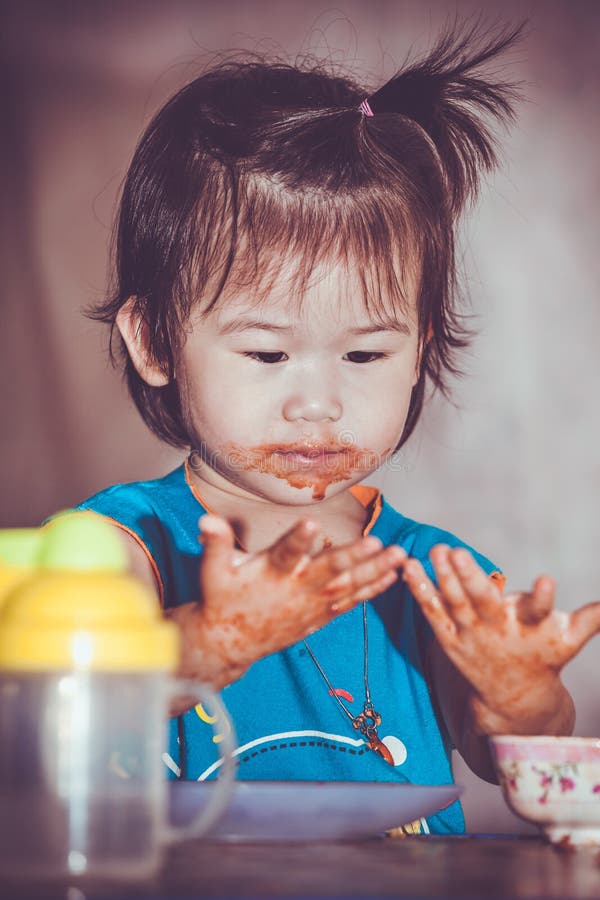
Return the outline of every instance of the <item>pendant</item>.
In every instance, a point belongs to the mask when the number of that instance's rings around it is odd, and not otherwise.
[[[392,755],[387,747],[378,736],[377,729],[381,723],[381,715],[374,709],[373,704],[369,702],[365,702],[362,712],[357,716],[353,718],[353,727],[361,732],[367,740],[369,747],[391,765],[395,765]]]
[[[381,716],[374,708],[372,703],[365,701],[362,712],[356,716],[352,717],[353,727],[358,730],[364,735],[368,737],[375,732],[381,723]]]

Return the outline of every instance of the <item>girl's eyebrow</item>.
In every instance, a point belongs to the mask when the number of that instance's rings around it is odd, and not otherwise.
[[[222,324],[218,329],[220,335],[242,332],[253,329],[258,329],[266,331],[279,333],[293,330],[293,325],[278,325],[261,320],[244,319],[238,318]]]
[[[219,326],[219,334],[224,335],[243,332],[254,329],[278,333],[289,332],[294,329],[294,325],[277,325],[263,320],[245,319],[234,319]],[[411,332],[407,322],[395,320],[382,324],[371,324],[350,329],[347,333],[353,336],[390,332],[399,332],[409,336]]]
[[[373,324],[366,326],[354,328],[349,330],[349,334],[357,336],[369,334],[389,332],[399,332],[410,336],[410,327],[406,321],[391,320],[383,324]]]

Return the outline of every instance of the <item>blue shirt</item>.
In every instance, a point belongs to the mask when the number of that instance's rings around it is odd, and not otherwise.
[[[368,677],[372,702],[382,719],[378,732],[394,758],[394,766],[375,753],[338,704],[302,641],[255,662],[240,679],[224,688],[221,697],[234,723],[237,740],[236,755],[239,779],[409,782],[427,785],[452,783],[450,740],[426,678],[426,659],[432,633],[419,607],[404,583],[398,582],[366,605],[368,636]],[[109,517],[136,538],[150,558],[167,608],[198,599],[198,570],[202,548],[198,541],[198,519],[206,510],[191,483],[184,464],[162,479],[112,486],[79,505]],[[311,635],[307,641],[334,690],[353,716],[361,712],[365,700],[363,614],[361,604]],[[169,751],[163,755],[169,776],[201,780],[215,776],[219,764],[216,750],[221,724],[201,705],[170,723]],[[371,510],[368,530],[386,545],[399,544],[412,556],[421,561],[430,577],[434,577],[428,553],[436,543],[467,547],[452,534],[401,516],[373,489],[358,486],[352,493]],[[422,830],[440,833],[464,831],[464,821],[459,801],[421,822]],[[487,574],[497,569],[489,561],[468,547]]]

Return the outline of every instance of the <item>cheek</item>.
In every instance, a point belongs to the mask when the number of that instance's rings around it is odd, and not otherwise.
[[[393,451],[403,430],[408,406],[401,397],[394,397],[389,391],[387,395],[381,395],[362,407],[349,410],[345,418],[347,425],[342,429],[348,437],[352,436],[355,443],[359,446],[375,453],[382,458]]]
[[[355,413],[367,426],[369,438],[372,444],[377,444],[377,449],[381,450],[395,447],[404,429],[414,385],[417,380],[413,366],[409,364],[396,373],[393,377],[381,379],[368,402],[363,402],[360,408],[355,407]]]
[[[187,373],[181,386],[180,394],[184,415],[194,434],[215,447],[227,441],[250,442],[259,429],[262,417],[261,412],[268,400],[264,392],[257,391],[236,379],[227,370],[219,377],[212,372],[208,371],[191,379]]]
[[[411,356],[411,359],[403,360],[402,364],[382,371],[380,375],[371,383],[368,395],[363,398],[363,405],[368,407],[371,414],[377,419],[384,415],[394,417],[402,415],[402,411],[408,409],[413,388],[418,378],[418,367],[416,358]]]

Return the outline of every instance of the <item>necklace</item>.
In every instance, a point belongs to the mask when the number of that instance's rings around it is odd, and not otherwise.
[[[389,750],[378,736],[378,729],[382,721],[381,716],[375,709],[371,697],[368,676],[368,639],[367,616],[367,604],[363,602],[362,607],[363,613],[364,669],[365,700],[362,711],[354,716],[338,695],[307,641],[303,641],[304,645],[316,667],[328,688],[330,693],[344,714],[352,723],[353,728],[357,730],[366,738],[369,748],[377,753],[387,762],[392,765],[394,764],[393,758]]]

